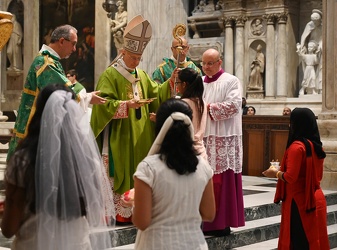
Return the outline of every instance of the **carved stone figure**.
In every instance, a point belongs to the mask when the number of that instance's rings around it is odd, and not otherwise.
[[[196,6],[192,12],[193,13],[199,13],[204,12],[204,9],[206,5],[205,1],[201,0],[200,0],[199,4]]]
[[[123,32],[121,30],[117,30],[114,34],[113,32],[113,38],[115,46],[117,50],[118,51],[123,48],[123,40],[124,42],[123,36]]]
[[[256,56],[252,63],[251,64],[251,71],[249,79],[248,89],[251,90],[263,90],[263,75],[265,64],[265,57],[262,51],[262,46],[259,44],[257,47],[256,51]]]
[[[110,24],[112,35],[113,33],[114,43],[117,50],[118,50],[123,47],[123,36],[125,27],[127,24],[127,11],[125,10],[125,6],[123,1],[117,1],[116,5],[118,6],[118,10],[115,14],[115,19],[110,21],[112,22]]]
[[[297,52],[300,57],[301,57],[304,67],[305,65],[303,79],[301,84],[301,88],[299,92],[299,95],[310,94],[316,94],[320,91],[319,90],[316,85],[316,80],[317,76],[316,73],[320,58],[321,51],[320,51],[317,43],[314,40],[310,40],[308,44],[308,51],[305,55],[302,51],[299,42],[297,45]]]
[[[300,51],[300,54],[303,55],[308,53],[308,45],[309,41],[315,41],[317,45],[317,48],[315,53],[318,58],[318,63],[315,67],[315,88],[317,93],[321,93],[322,89],[322,58],[321,54],[322,48],[322,12],[318,10],[314,9],[311,16],[311,21],[307,23],[307,24],[303,32],[301,37],[301,41],[299,45],[297,45],[297,51]],[[307,64],[302,60],[303,71],[305,71]]]
[[[263,27],[264,29],[262,21],[260,18],[257,18],[252,24],[251,28],[252,30],[252,34],[255,35],[259,36],[260,35],[263,33]]]
[[[204,1],[206,4],[203,9],[204,12],[214,12],[215,8],[214,0],[207,0],[209,1]]]
[[[22,70],[22,47],[23,33],[22,28],[18,21],[17,22],[16,17],[14,14],[12,18],[13,26],[13,31],[10,37],[9,41],[7,45],[7,56],[9,60],[10,64],[9,68],[7,68],[7,70],[12,71],[18,71]]]

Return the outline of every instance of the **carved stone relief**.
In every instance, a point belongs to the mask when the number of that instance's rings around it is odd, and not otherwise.
[[[224,39],[222,38],[213,38],[211,39],[194,39],[189,41],[189,45],[190,47],[189,51],[189,55],[188,55],[195,64],[200,64],[202,57],[203,52],[207,50],[208,49],[213,48],[219,51],[222,56],[224,53]]]
[[[265,28],[266,26],[263,19],[260,17],[253,19],[250,25],[250,34],[254,36],[259,36],[264,35],[266,29]]]

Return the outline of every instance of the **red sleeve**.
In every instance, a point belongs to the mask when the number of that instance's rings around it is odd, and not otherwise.
[[[305,148],[304,144],[300,142],[295,142],[290,145],[288,152],[288,156],[286,160],[286,171],[283,175],[283,177],[286,182],[291,184],[297,181],[301,168],[302,163],[305,162],[306,155]]]

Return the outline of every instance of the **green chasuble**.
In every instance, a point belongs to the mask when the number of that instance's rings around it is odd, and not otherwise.
[[[112,66],[105,70],[99,79],[96,89],[102,92],[100,96],[106,98],[107,102],[102,105],[94,105],[91,117],[91,125],[99,147],[102,151],[103,141],[103,131],[108,125],[109,133],[109,175],[114,178],[114,191],[121,194],[134,187],[133,176],[137,166],[146,156],[155,138],[154,123],[149,120],[149,112],[156,112],[160,103],[171,97],[171,93],[170,86],[168,81],[161,85],[151,80],[147,73],[137,68],[137,78],[141,79],[137,83],[137,87],[140,99],[156,97],[157,99],[150,104],[146,104],[140,108],[141,112],[140,119],[136,118],[136,109],[127,109],[123,102],[134,98],[132,84]],[[114,166],[113,172],[111,166]],[[124,109],[120,107],[124,105]]]
[[[152,75],[152,79],[157,82],[160,83],[162,83],[167,80],[171,77],[172,73],[176,67],[175,61],[173,59],[169,58],[163,58],[163,62],[159,65],[153,73]],[[183,63],[185,64],[180,64],[180,67],[183,68],[192,68],[195,70],[202,76],[201,70],[188,58],[185,59],[187,60]]]
[[[9,148],[7,158],[7,162],[11,156],[14,152],[17,145],[19,141],[25,137],[27,132],[26,128],[35,112],[36,99],[41,89],[46,86],[50,84],[64,84],[68,86],[72,83],[66,78],[64,71],[60,62],[58,58],[52,55],[51,55],[47,50],[40,52],[31,65],[26,78],[24,88],[22,93],[21,100],[14,128],[14,135],[11,140],[9,144]]]
[[[81,90],[84,89],[84,86],[78,82],[76,81],[75,83],[69,86],[70,90],[71,88],[75,94],[78,95]]]

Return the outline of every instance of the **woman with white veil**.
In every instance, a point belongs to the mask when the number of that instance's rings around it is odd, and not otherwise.
[[[49,85],[42,90],[37,100],[36,111],[29,124],[27,136],[22,140],[8,164],[5,176],[6,186],[6,192],[5,209],[1,225],[2,232],[5,237],[15,236],[11,249],[64,250],[82,249],[95,250],[111,248],[113,244],[107,224],[113,224],[114,212],[113,199],[109,182],[104,170],[98,149],[91,131],[83,128],[81,120],[85,118],[85,114],[74,100],[74,96],[71,91],[62,85]]]

